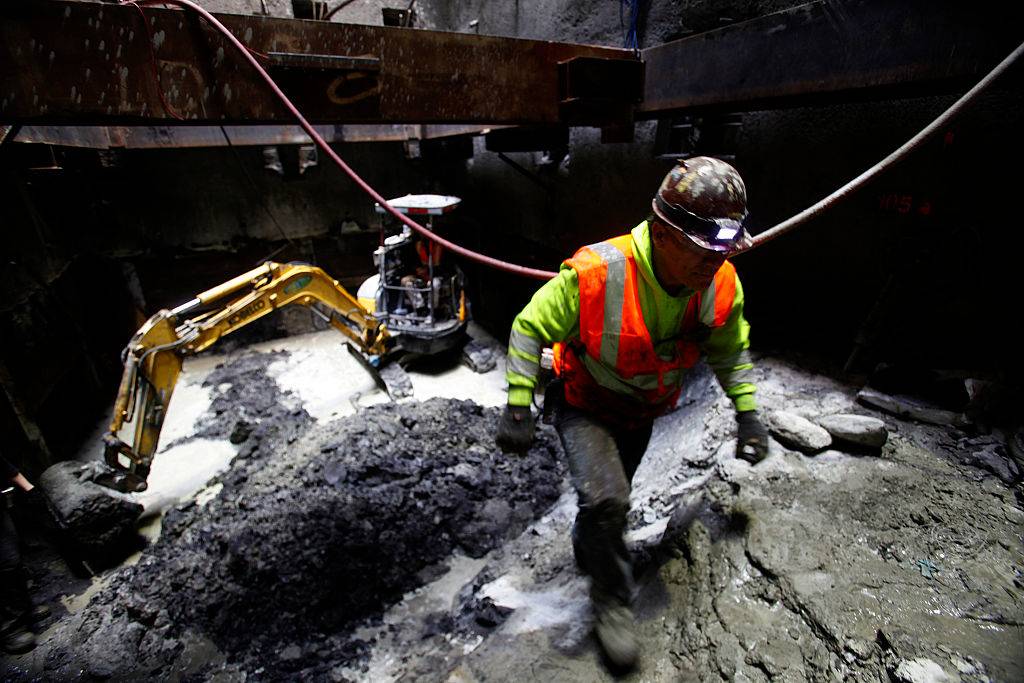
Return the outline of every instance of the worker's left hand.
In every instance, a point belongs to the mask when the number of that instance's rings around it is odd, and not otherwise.
[[[507,405],[499,421],[496,437],[496,442],[503,452],[524,453],[529,450],[534,438],[535,428],[535,421],[530,408],[526,406],[517,406]]]
[[[736,456],[756,465],[767,457],[769,449],[768,430],[761,422],[756,411],[737,412],[737,447]]]

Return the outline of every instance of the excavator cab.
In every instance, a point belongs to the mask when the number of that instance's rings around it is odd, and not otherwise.
[[[358,292],[359,301],[373,313],[397,340],[398,345],[407,353],[430,355],[461,347],[467,341],[466,330],[468,318],[464,288],[464,275],[444,248],[393,220],[383,207],[378,204],[374,208],[381,217],[381,243],[372,256],[379,273],[363,283]],[[440,223],[459,206],[461,199],[451,196],[424,194],[399,197],[386,202],[401,213],[423,220],[428,230],[435,231],[435,218]]]

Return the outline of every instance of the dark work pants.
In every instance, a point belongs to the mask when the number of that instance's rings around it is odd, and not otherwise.
[[[5,632],[11,628],[13,623],[31,607],[24,572],[22,567],[18,536],[4,495],[0,494],[0,629]]]
[[[573,530],[573,544],[576,561],[581,571],[592,578],[591,594],[597,608],[607,604],[629,604],[633,596],[632,565],[624,540],[631,481],[648,445],[652,429],[651,423],[635,429],[621,429],[608,426],[585,412],[561,402],[555,416],[555,426],[566,454],[573,484],[579,496],[579,510]]]
[[[4,496],[0,493],[0,571],[18,569],[21,564],[18,536],[5,500]]]

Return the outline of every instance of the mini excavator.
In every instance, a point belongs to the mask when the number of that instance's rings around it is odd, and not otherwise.
[[[389,387],[378,370],[400,353],[431,354],[458,347],[466,341],[465,330],[468,322],[461,273],[452,265],[449,272],[437,266],[440,255],[435,247],[417,267],[405,267],[410,236],[385,240],[382,233],[382,246],[374,255],[380,272],[360,289],[376,289],[376,296],[360,302],[322,269],[308,264],[268,262],[202,293],[179,307],[154,314],[133,336],[123,352],[124,369],[115,402],[110,426],[103,438],[104,459],[109,469],[95,477],[97,483],[122,492],[137,492],[147,489],[147,479],[171,396],[182,369],[184,357],[204,351],[222,337],[290,303],[306,306],[347,337],[347,348],[372,376],[378,387],[396,399],[402,395]],[[438,213],[446,212],[459,203],[457,198],[432,195],[409,195],[394,201],[413,214],[421,204]],[[134,430],[131,445],[122,440],[119,433],[130,424]],[[398,333],[388,330],[393,321]]]

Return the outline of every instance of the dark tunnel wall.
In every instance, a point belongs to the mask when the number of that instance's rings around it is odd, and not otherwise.
[[[1021,239],[1012,207],[1018,184],[1020,90],[1008,82],[980,102],[933,141],[841,205],[793,233],[735,261],[747,288],[748,310],[758,347],[809,353],[842,365],[854,349],[854,340],[864,325],[867,345],[856,365],[867,370],[877,360],[901,361],[938,367],[1015,373],[1016,317],[1012,312],[1018,285],[1016,262]],[[574,131],[567,166],[553,173],[534,164],[538,155],[512,154],[515,161],[536,171],[555,188],[549,193],[510,169],[493,154],[481,152],[457,192],[467,195],[466,213],[475,218],[493,246],[491,251],[548,268],[580,245],[626,231],[647,215],[651,194],[672,162],[653,159],[653,124],[639,125],[635,145],[601,145],[594,130]],[[940,113],[955,98],[939,96],[894,102],[864,103],[746,114],[733,161],[747,181],[753,233],[761,232],[831,192],[889,153]],[[483,286],[476,315],[502,331],[535,284],[512,283],[504,276],[479,274],[500,287]],[[510,285],[518,296],[506,295]]]

